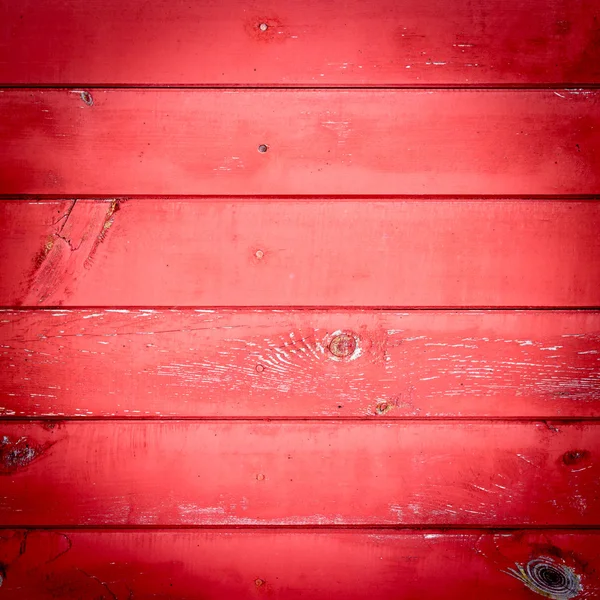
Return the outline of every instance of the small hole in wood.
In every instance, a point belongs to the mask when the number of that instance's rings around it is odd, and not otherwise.
[[[258,151],[261,153],[266,153],[268,149],[268,146],[265,144],[260,144],[258,147]]]

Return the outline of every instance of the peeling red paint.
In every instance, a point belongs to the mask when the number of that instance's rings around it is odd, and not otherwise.
[[[0,475],[10,475],[24,469],[37,460],[51,447],[52,443],[40,444],[32,441],[26,437],[22,437],[18,439],[12,439],[8,436],[4,435],[0,437]]]

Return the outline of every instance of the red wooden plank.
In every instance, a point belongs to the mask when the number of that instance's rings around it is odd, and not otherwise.
[[[88,310],[0,311],[0,369],[3,391],[0,416],[86,416],[335,417],[373,416],[379,418],[444,416],[563,417],[600,417],[600,312],[581,311],[506,311],[480,312],[416,311],[404,313],[381,311],[277,311],[92,309]]]
[[[224,2],[144,1],[91,0],[84,3],[73,0],[18,1],[3,0],[0,4],[0,53],[11,58],[0,63],[0,82],[38,84],[97,83],[109,84],[316,85],[529,84],[573,82],[600,82],[600,33],[595,0],[525,0],[507,6],[503,0],[456,0],[449,11],[445,0],[378,0],[281,1],[263,4],[237,0]]]
[[[4,477],[0,502],[0,521],[7,526],[128,525],[271,525],[381,524],[408,525],[597,526],[600,521],[599,432],[597,423],[505,422],[290,422],[101,421],[90,423],[73,421],[60,425],[4,422],[0,429],[0,469]]]
[[[530,200],[474,201],[278,201],[172,200],[138,199],[125,202],[91,201],[2,202],[0,206],[0,300],[2,306],[269,306],[399,306],[476,307],[553,306],[562,307],[600,306],[600,202]]]
[[[0,194],[111,195],[144,194],[148,195],[357,194],[456,194],[465,195],[594,194],[600,191],[600,90],[477,91],[453,90],[421,91],[360,90],[336,91],[94,90],[7,90],[0,93],[1,134],[0,159]],[[267,152],[257,151],[264,144]]]
[[[0,556],[4,562],[2,597],[8,600],[64,598],[152,598],[252,599],[264,595],[271,598],[325,600],[330,598],[393,600],[472,598],[474,589],[478,596],[496,600],[535,598],[531,590],[546,591],[546,597],[564,600],[568,591],[582,598],[595,598],[600,591],[600,541],[598,532],[527,531],[494,533],[479,531],[422,532],[360,531],[245,531],[237,529],[198,531],[43,531],[5,531],[0,534]],[[565,577],[553,583],[541,575],[543,571]],[[517,575],[520,566],[526,573],[528,564],[530,577],[522,581]]]

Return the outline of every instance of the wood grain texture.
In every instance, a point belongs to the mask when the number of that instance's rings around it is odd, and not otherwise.
[[[245,531],[237,529],[198,531],[0,531],[0,555],[5,570],[1,596],[8,600],[44,600],[53,598],[186,599],[221,600],[225,598],[248,600],[263,596],[285,600],[342,598],[356,600],[372,597],[383,600],[407,600],[469,598],[476,588],[478,596],[493,600],[530,599],[536,597],[514,573],[536,560],[568,574],[580,592],[579,598],[594,598],[600,592],[599,532],[527,531],[498,533],[481,531],[418,532],[369,530],[363,531]]]
[[[591,311],[423,311],[399,312],[356,310],[311,311],[307,310],[113,309],[67,310],[0,310],[0,370],[2,377],[0,416],[81,416],[304,417],[374,417],[380,419],[408,417],[596,417],[600,416],[600,312]],[[340,338],[349,340],[346,352],[339,352]]]
[[[526,0],[508,5],[502,0],[456,0],[450,8],[444,0],[321,1],[252,3],[243,0],[188,2],[181,0],[131,0],[125,4],[114,0],[92,0],[83,4],[74,0],[47,0],[43,2],[1,0],[0,53],[11,58],[0,63],[0,82],[8,84],[188,84],[211,85],[321,85],[528,84],[576,82],[600,82],[600,33],[597,4],[592,0]]]
[[[196,307],[235,306],[521,307],[600,307],[600,202],[531,200],[395,201],[276,200],[272,201],[135,199],[127,201],[7,201],[0,204],[0,306],[192,306]]]
[[[0,95],[0,194],[107,195],[342,195],[471,195],[596,194],[600,192],[600,90],[371,90],[271,91],[167,90],[39,90],[6,89]],[[258,152],[259,145],[267,146],[267,152]]]
[[[92,423],[72,421],[63,424],[3,422],[0,428],[0,468],[3,487],[0,499],[0,521],[7,526],[214,525],[356,525],[597,526],[600,522],[599,431],[597,423],[533,422],[312,422],[212,422],[172,421],[154,422],[100,421]]]

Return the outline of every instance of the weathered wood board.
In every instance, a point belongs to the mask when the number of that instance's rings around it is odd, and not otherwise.
[[[600,597],[600,153],[600,14],[596,0],[455,0],[340,0],[293,2],[146,0],[0,0],[0,600],[278,599],[343,600],[567,599]]]
[[[535,597],[528,585],[547,593],[581,592],[580,598],[595,598],[600,591],[599,531],[437,531],[327,530],[323,531],[281,530],[133,530],[127,531],[4,531],[0,533],[0,557],[3,562],[2,597],[8,600],[70,598],[136,599],[140,598],[221,600],[225,597],[246,600],[263,596],[284,600],[328,600],[332,598],[359,600],[369,597],[384,600],[442,600],[473,597],[473,592],[491,600],[530,600]],[[518,579],[519,567],[531,576]]]
[[[596,311],[385,311],[363,310],[97,309],[4,310],[0,310],[0,371],[2,375],[0,416],[109,417],[163,417],[167,416],[237,418],[290,417],[372,417],[380,419],[411,417],[600,417],[600,313]]]
[[[600,193],[600,89],[562,89],[554,90],[284,90],[78,89],[4,89],[0,94],[0,194],[105,195],[389,195],[507,195],[596,194]]]
[[[50,423],[2,423],[0,427],[0,467],[1,471],[0,522],[8,526],[263,525],[317,526],[327,525],[518,526],[598,526],[600,522],[599,431],[597,422],[472,422],[445,420],[429,422],[272,422],[268,419],[256,422],[238,421],[199,422],[195,421],[113,421]]]
[[[130,0],[125,3],[114,0],[46,0],[42,2],[1,0],[0,5],[0,53],[10,58],[0,62],[0,84],[213,85],[267,85],[352,86],[524,84],[600,83],[600,28],[595,0],[526,0],[508,4],[503,0],[455,0],[450,7],[444,0],[379,0],[373,3],[366,0],[317,0],[252,3],[243,0],[188,2],[181,0]]]
[[[45,306],[166,307],[271,306],[478,307],[600,307],[600,201],[549,200],[357,200],[293,200],[169,199],[143,198],[124,201],[105,200],[4,201],[0,205],[0,306]]]

